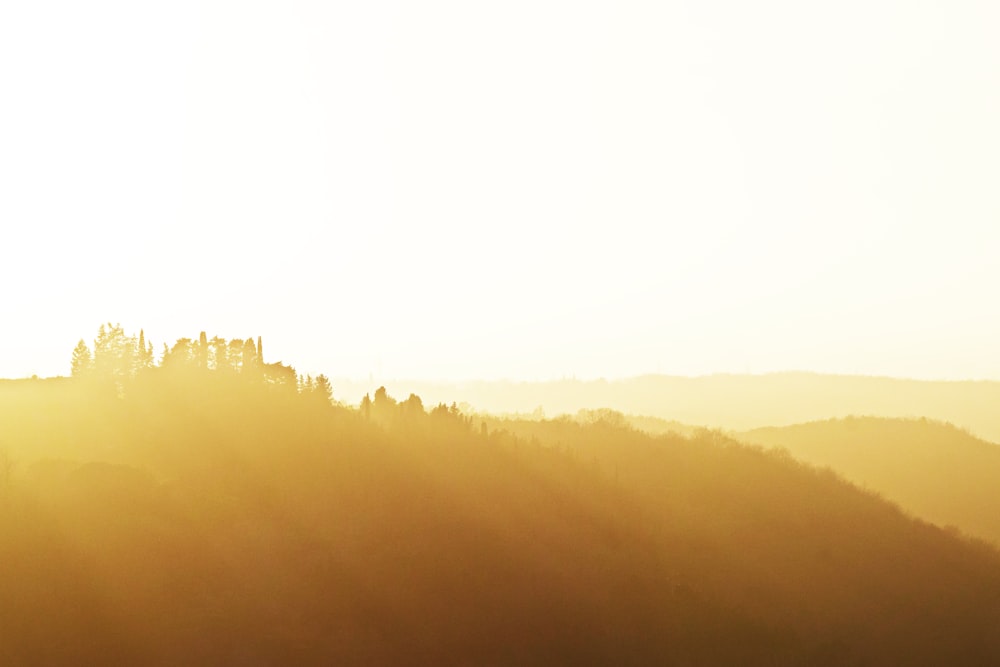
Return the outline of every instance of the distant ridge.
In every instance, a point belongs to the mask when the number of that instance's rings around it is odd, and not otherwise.
[[[914,380],[876,376],[835,375],[806,372],[785,372],[757,375],[741,374],[688,377],[661,375],[646,375],[620,380],[562,380],[535,382],[497,381],[435,382],[398,380],[378,382],[399,395],[414,391],[429,401],[452,401],[458,396],[479,411],[506,413],[529,413],[541,407],[547,416],[575,412],[581,409],[609,408],[628,413],[732,430],[746,430],[767,426],[778,426],[852,415],[870,415],[901,418],[923,417],[950,422],[988,440],[1000,443],[1000,382],[981,380],[953,381]],[[371,383],[338,379],[332,380],[335,396],[348,403],[356,403],[364,393],[372,391]]]
[[[1000,494],[997,489],[1000,478],[1000,446],[979,439],[949,424],[921,419],[890,419],[866,417],[819,421],[783,427],[767,427],[740,434],[739,438],[746,442],[785,449],[796,458],[816,466],[829,467],[853,483],[872,490],[922,518],[943,526],[952,526],[1000,545]]]

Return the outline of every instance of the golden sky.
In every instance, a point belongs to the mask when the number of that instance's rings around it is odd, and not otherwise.
[[[0,6],[0,279],[3,285],[0,376],[66,374],[73,344],[110,319],[160,342],[198,334],[264,337],[266,354],[308,372],[357,377],[489,378],[616,377],[647,372],[691,374],[792,369],[941,378],[1000,378],[1000,85],[1000,4],[987,2],[588,2],[275,2],[42,2]]]

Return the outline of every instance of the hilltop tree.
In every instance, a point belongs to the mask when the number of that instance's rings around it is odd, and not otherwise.
[[[164,347],[164,354],[161,364],[161,368],[174,368],[188,366],[193,366],[195,363],[195,343],[189,338],[184,337],[177,340],[171,348],[167,349],[166,343]]]
[[[229,341],[226,355],[231,369],[238,372],[242,370],[245,356],[244,343],[241,339],[233,339]]]
[[[291,391],[296,392],[298,388],[298,375],[293,367],[279,362],[275,362],[264,365],[257,365],[255,371],[257,377],[264,380],[267,384],[283,388]]]
[[[396,416],[397,412],[397,401],[388,395],[386,388],[381,386],[375,391],[372,403],[371,412],[372,416],[375,421],[384,425],[392,422]]]
[[[407,400],[402,405],[405,414],[410,415],[423,415],[425,412],[422,400],[418,395],[411,393]]]
[[[127,337],[120,323],[116,324],[109,323],[100,325],[97,337],[94,342],[93,363],[94,374],[98,379],[116,384],[121,391],[123,382],[132,376],[136,354],[136,341],[134,337]]]
[[[208,362],[209,348],[207,335],[205,331],[201,331],[199,337],[199,341],[197,345],[197,359],[198,367],[203,370],[208,368]]]
[[[226,371],[231,370],[229,355],[229,350],[227,342],[224,338],[215,335],[208,343],[210,354],[209,363],[209,367],[218,371]]]
[[[321,374],[315,377],[314,383],[313,392],[328,403],[332,400],[332,387],[327,375]]]
[[[154,366],[154,356],[152,343],[145,341],[144,330],[140,328],[140,332],[135,353],[136,368],[138,372]]]
[[[243,343],[242,354],[242,371],[245,373],[251,372],[259,370],[259,367],[256,348],[251,338],[247,338]]]
[[[83,339],[80,340],[72,352],[71,375],[75,378],[81,378],[90,375],[93,365],[93,358],[89,348]]]
[[[386,388],[384,386],[380,386],[374,393],[373,402],[373,409],[378,413],[384,413],[394,411],[397,404],[396,400],[388,395]]]

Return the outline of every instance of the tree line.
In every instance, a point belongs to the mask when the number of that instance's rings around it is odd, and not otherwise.
[[[127,333],[119,323],[102,323],[91,346],[81,338],[72,352],[71,377],[79,381],[112,387],[119,394],[125,394],[136,380],[160,373],[177,377],[187,374],[200,374],[235,380],[245,384],[262,384],[330,403],[334,400],[332,385],[327,375],[299,374],[292,366],[279,362],[265,362],[261,337],[228,339],[218,336],[209,337],[203,330],[196,339],[185,337],[179,339],[171,346],[165,343],[157,360],[152,342],[147,339],[142,328],[137,335]],[[402,402],[389,396],[384,386],[362,397],[358,411],[362,418],[385,427],[405,426],[410,429],[418,426],[422,417],[430,416],[438,424],[449,422],[471,429],[472,418],[461,414],[457,404],[440,404],[428,411],[420,397],[412,393]]]
[[[265,383],[278,387],[332,398],[332,388],[326,375],[299,375],[293,367],[279,362],[265,362],[261,337],[228,339],[218,336],[209,338],[204,330],[197,339],[182,337],[171,346],[165,343],[157,360],[152,342],[147,340],[143,328],[137,335],[128,335],[120,323],[101,323],[91,348],[84,339],[80,339],[72,353],[71,364],[71,376],[76,379],[112,385],[120,392],[124,391],[130,381],[149,371],[159,369],[165,372],[213,372]]]

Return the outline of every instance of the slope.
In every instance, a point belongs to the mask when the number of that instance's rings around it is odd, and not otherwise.
[[[617,424],[546,421],[485,428],[444,405],[427,411],[415,395],[399,403],[382,392],[364,413],[336,407],[312,395],[210,371],[152,369],[119,392],[75,382],[34,386],[24,400],[0,404],[0,419],[20,462],[0,500],[0,664],[424,664],[907,665],[995,664],[1000,653],[1000,558],[995,551],[919,521],[830,474],[717,435],[652,437]]]
[[[949,424],[921,419],[914,420],[865,417],[850,417],[808,423],[779,428],[762,428],[740,434],[740,439],[771,447],[782,447],[799,459],[818,466],[828,466],[852,481],[877,492],[918,516],[941,525],[952,525],[966,532],[1000,543],[1000,446],[979,439]]]

